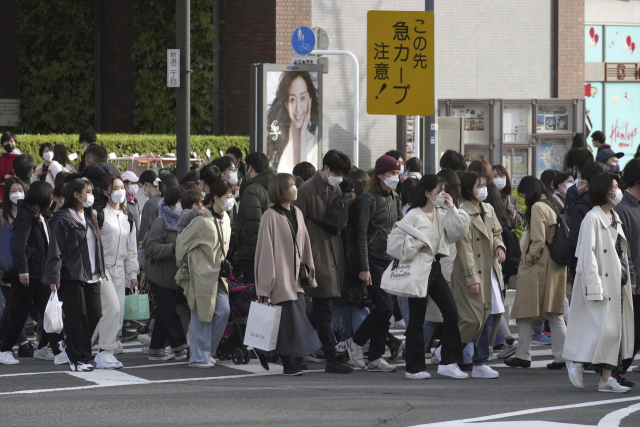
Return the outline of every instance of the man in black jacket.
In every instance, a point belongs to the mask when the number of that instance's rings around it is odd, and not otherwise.
[[[81,177],[86,178],[94,185],[94,194],[98,195],[101,194],[100,187],[101,179],[106,175],[120,175],[120,172],[118,168],[108,162],[108,157],[106,148],[100,145],[94,144],[88,147],[85,153],[86,166],[84,170],[81,174]],[[96,199],[100,199],[97,196]]]
[[[568,168],[572,169],[572,174],[574,178],[580,178],[582,169],[587,163],[594,162],[593,154],[586,148],[572,148],[567,154],[566,163]],[[577,186],[574,185],[567,190],[565,204],[565,212],[571,217],[571,212],[574,206],[580,197],[580,191]],[[587,192],[585,188],[583,192]]]
[[[272,205],[269,201],[267,192],[269,179],[277,173],[268,166],[268,159],[264,153],[255,152],[249,154],[246,158],[246,176],[248,184],[243,190],[237,216],[237,232],[238,248],[236,253],[242,267],[244,283],[255,283],[254,266],[256,247],[261,218],[264,213]]]

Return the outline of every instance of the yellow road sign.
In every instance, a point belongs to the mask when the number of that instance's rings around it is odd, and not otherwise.
[[[367,15],[367,113],[372,114],[397,115],[418,115],[425,116],[434,114],[434,13],[423,11],[369,11]]]

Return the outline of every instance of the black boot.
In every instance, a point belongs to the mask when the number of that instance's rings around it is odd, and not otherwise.
[[[281,375],[290,376],[299,376],[303,374],[302,370],[296,368],[291,359],[291,357],[287,356],[280,355],[280,358],[283,364],[283,374]]]
[[[337,355],[335,352],[326,355],[326,362],[325,373],[332,373],[345,374],[353,372],[353,368],[347,365],[343,362],[342,358]]]

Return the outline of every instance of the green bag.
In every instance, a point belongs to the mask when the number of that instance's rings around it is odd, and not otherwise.
[[[149,294],[140,294],[136,293],[136,294],[125,296],[124,320],[146,320],[150,318],[149,301]]]

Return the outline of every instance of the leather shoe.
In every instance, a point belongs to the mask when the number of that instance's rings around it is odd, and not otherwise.
[[[554,370],[559,370],[565,368],[566,368],[566,362],[554,362],[547,364],[547,369]]]
[[[505,365],[510,366],[508,367],[513,367],[530,368],[531,364],[531,361],[525,360],[516,357],[512,357],[504,360]]]

